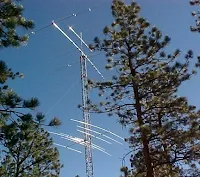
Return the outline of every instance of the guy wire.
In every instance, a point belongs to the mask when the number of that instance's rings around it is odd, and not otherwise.
[[[86,10],[81,11],[77,13],[74,13],[70,15],[63,17],[60,18],[54,21],[57,23],[59,23],[60,22],[71,18],[74,17],[85,14],[85,13],[90,12],[93,10],[91,9],[95,9],[101,5],[97,6],[92,7],[94,8],[89,8]],[[52,21],[51,23],[40,28],[36,30],[29,33],[28,35],[33,34],[34,34],[51,26],[52,26]]]

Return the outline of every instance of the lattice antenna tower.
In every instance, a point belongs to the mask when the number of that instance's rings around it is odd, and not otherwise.
[[[91,128],[92,127],[88,125],[91,123],[90,116],[88,108],[88,97],[87,80],[87,64],[85,56],[81,52],[80,61],[81,71],[82,89],[82,97],[83,115],[83,121],[88,124],[85,124],[84,125],[84,140],[90,144],[87,146],[85,146],[85,153],[86,171],[86,176],[88,177],[92,177],[94,176],[93,169],[93,163],[92,152],[92,148],[91,144],[92,142],[92,138],[89,131]],[[82,40],[81,42],[81,48],[82,46]],[[81,40],[82,38],[82,33],[81,35]]]
[[[69,40],[76,48],[80,53],[80,64],[81,70],[82,90],[82,102],[83,116],[84,128],[83,126],[84,134],[85,152],[86,172],[86,177],[94,177],[93,169],[92,150],[93,145],[92,144],[92,137],[90,131],[91,131],[91,127],[90,116],[88,108],[88,96],[87,81],[88,83],[87,74],[87,61],[89,61],[89,62],[101,77],[104,79],[103,75],[101,73],[82,50],[82,44],[84,44],[89,50],[89,48],[82,38],[82,34],[80,37],[72,28],[73,27],[69,27],[69,31],[70,30],[80,39],[81,43],[81,47],[80,47],[61,29],[53,20],[52,24]]]

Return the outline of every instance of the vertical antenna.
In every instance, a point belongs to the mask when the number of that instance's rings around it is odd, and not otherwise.
[[[91,129],[91,126],[87,125],[90,123],[90,116],[88,108],[88,98],[87,81],[87,70],[86,59],[85,55],[81,52],[80,61],[81,71],[82,89],[82,97],[83,115],[83,121],[87,124],[84,124],[84,141],[87,142],[88,142],[88,146],[85,146],[85,153],[86,171],[86,177],[93,177],[93,168],[92,151],[92,146],[91,135],[89,130]],[[81,51],[82,49],[82,40],[81,41]],[[82,39],[82,32],[80,35]]]

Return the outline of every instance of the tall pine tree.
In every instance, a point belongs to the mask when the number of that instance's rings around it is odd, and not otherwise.
[[[62,166],[59,161],[59,154],[56,148],[53,147],[53,142],[48,133],[44,130],[44,126],[53,126],[61,124],[57,118],[52,119],[49,123],[45,125],[44,119],[44,115],[40,113],[33,115],[28,112],[35,109],[39,104],[38,98],[32,98],[29,100],[25,100],[17,95],[7,84],[8,79],[24,76],[18,72],[14,73],[10,68],[8,68],[5,62],[1,60],[0,63],[0,153],[0,176],[5,177],[24,177],[28,176],[33,177],[43,177],[47,176],[58,177]],[[23,28],[28,29],[33,28],[34,25],[32,21],[26,20],[23,16],[23,6],[18,3],[18,1],[6,0],[0,0],[0,48],[9,47],[17,47],[27,41],[28,37],[25,35],[19,35],[18,30]]]
[[[106,68],[112,71],[113,75],[111,80],[102,82],[88,81],[90,88],[98,88],[102,101],[98,104],[91,104],[90,110],[101,113],[106,112],[110,115],[117,115],[121,124],[130,127],[130,137],[126,139],[132,150],[132,154],[130,158],[131,166],[130,172],[127,168],[122,168],[124,176],[145,177],[168,177],[191,176],[199,174],[198,165],[200,161],[200,129],[199,131],[200,112],[195,107],[188,104],[187,98],[178,96],[177,92],[180,85],[191,78],[197,72],[194,70],[190,70],[189,66],[193,57],[193,53],[189,50],[184,57],[179,58],[180,50],[176,50],[170,54],[165,53],[165,48],[169,43],[171,39],[167,36],[163,36],[160,30],[155,27],[151,27],[148,21],[139,15],[140,7],[133,1],[129,6],[120,0],[114,0],[112,4],[112,13],[114,20],[110,26],[106,26],[103,31],[105,35],[104,39],[95,38],[95,44],[91,47],[97,50],[104,51],[107,58],[107,63]],[[196,68],[199,67],[199,61],[197,61]]]

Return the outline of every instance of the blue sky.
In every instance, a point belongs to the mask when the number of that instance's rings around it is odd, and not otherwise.
[[[24,98],[29,98],[34,96],[39,98],[41,105],[37,110],[47,114],[47,120],[49,120],[54,116],[59,117],[62,121],[62,126],[56,129],[49,129],[52,131],[60,132],[75,136],[82,137],[82,135],[76,131],[76,123],[70,121],[71,118],[82,120],[82,113],[76,106],[81,103],[81,88],[79,58],[79,53],[69,41],[52,26],[43,30],[38,31],[34,35],[30,34],[30,38],[28,44],[17,49],[8,48],[0,51],[0,55],[14,71],[19,71],[24,73],[24,79],[18,79],[9,83],[12,88]],[[58,24],[74,41],[79,42],[68,29],[68,26],[72,26],[77,33],[83,32],[83,39],[90,44],[95,36],[103,37],[102,30],[105,25],[109,25],[112,21],[111,11],[110,10],[111,0],[102,0],[98,1],[92,0],[42,0],[44,1],[36,0],[32,1],[22,1],[25,8],[25,17],[35,20],[35,30],[39,29],[51,23],[51,21],[76,13],[88,11],[84,13],[68,19]],[[173,39],[167,50],[172,52],[177,48],[181,49],[183,54],[189,49],[193,49],[196,54],[200,53],[199,48],[200,34],[191,33],[189,29],[190,25],[194,23],[194,20],[189,13],[195,8],[189,6],[189,0],[153,0],[149,1],[143,0],[137,0],[142,9],[141,15],[147,18],[150,23],[158,27],[164,33],[168,35]],[[108,145],[100,141],[94,140],[95,143],[105,148],[107,152],[112,153],[112,158],[98,151],[93,150],[94,173],[95,177],[118,177],[120,174],[121,158],[127,151],[128,147],[125,143],[121,146],[117,144]],[[74,148],[81,150],[83,154],[79,154],[59,147],[61,162],[65,165],[61,172],[61,177],[73,177],[78,174],[82,177],[85,176],[84,148],[77,144]],[[117,122],[117,118],[104,115],[91,114],[91,119],[93,124],[100,126],[115,132],[124,137],[128,136],[128,130],[121,127]],[[187,95],[190,103],[200,107],[198,92],[199,82],[199,74],[180,88],[179,95]],[[109,74],[104,70],[105,55],[98,55],[90,58],[106,78]],[[88,63],[88,75],[93,79],[101,79],[92,67]],[[56,143],[67,145],[71,143],[58,138],[60,137],[53,136]],[[89,96],[93,99],[97,99],[93,91]],[[90,53],[85,49],[84,50],[90,57]],[[86,10],[91,7],[91,12]],[[131,1],[126,0],[127,3]]]

